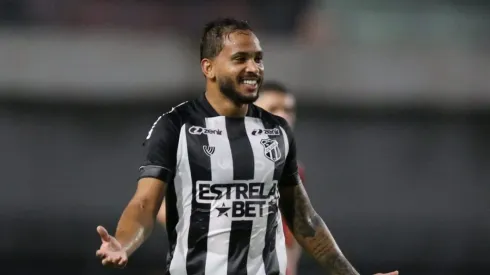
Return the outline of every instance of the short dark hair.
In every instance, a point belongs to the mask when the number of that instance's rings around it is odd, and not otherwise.
[[[223,48],[223,41],[225,36],[230,34],[236,31],[253,31],[249,25],[246,21],[239,20],[232,18],[220,18],[210,22],[205,25],[201,39],[200,44],[200,59],[209,58],[214,58],[220,53]]]
[[[261,91],[261,93],[268,92],[278,92],[284,94],[289,94],[289,92],[285,85],[277,81],[267,81],[262,84],[260,89]]]

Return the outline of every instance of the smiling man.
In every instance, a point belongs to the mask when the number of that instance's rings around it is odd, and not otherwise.
[[[358,274],[340,251],[328,229],[311,205],[298,175],[294,137],[288,123],[282,118],[274,115],[252,104],[257,100],[264,74],[263,55],[259,40],[247,23],[233,19],[221,19],[206,24],[201,41],[201,68],[206,80],[206,92],[194,100],[180,104],[158,118],[151,128],[146,138],[147,156],[140,170],[140,175],[136,192],[123,212],[113,238],[103,226],[96,227],[102,243],[96,254],[106,266],[124,267],[133,253],[150,235],[164,196],[167,214],[167,228],[170,247],[167,262],[166,274],[181,275],[267,275],[286,274],[286,254],[280,209],[299,244],[327,270],[336,275],[353,275]]]

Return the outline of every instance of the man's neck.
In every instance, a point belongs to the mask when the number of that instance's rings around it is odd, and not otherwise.
[[[243,117],[247,114],[248,108],[248,104],[242,104],[238,105],[234,103],[234,102],[224,95],[219,91],[208,91],[204,94],[209,103],[218,114],[223,116],[230,117]]]

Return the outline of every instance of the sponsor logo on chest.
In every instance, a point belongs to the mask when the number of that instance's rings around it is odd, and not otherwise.
[[[211,204],[212,217],[218,218],[223,217],[227,217],[233,220],[252,220],[259,217],[263,217],[269,214],[277,214],[279,194],[277,188],[277,180],[270,183],[243,181],[238,181],[230,183],[216,183],[204,181],[197,181],[197,202],[203,204]]]

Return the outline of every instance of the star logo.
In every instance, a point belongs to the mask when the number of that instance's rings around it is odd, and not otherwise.
[[[221,207],[217,207],[215,208],[219,211],[218,216],[219,217],[223,215],[227,216],[228,218],[228,214],[227,212],[230,208],[231,207],[226,207],[224,203],[223,203]]]

